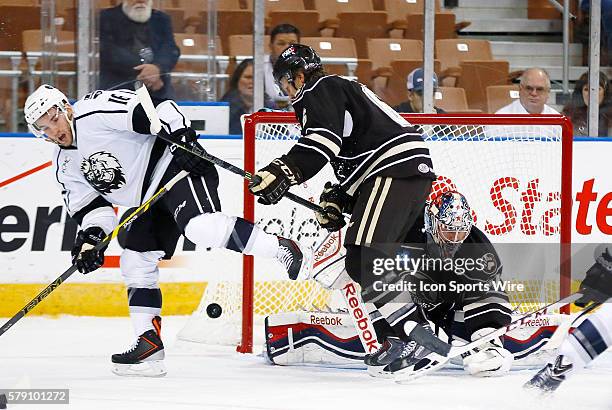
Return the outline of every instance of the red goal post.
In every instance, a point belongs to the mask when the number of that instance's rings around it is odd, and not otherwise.
[[[571,283],[571,243],[572,191],[572,151],[573,133],[571,123],[567,117],[560,115],[501,115],[479,114],[402,114],[404,118],[413,124],[425,127],[444,129],[447,134],[462,133],[473,135],[471,141],[503,141],[527,141],[520,130],[535,127],[551,127],[560,146],[560,169],[554,172],[560,172],[560,223],[559,227],[560,261],[560,295],[569,295]],[[267,124],[277,124],[281,127],[286,126],[294,127],[297,123],[294,113],[278,112],[259,112],[245,117],[244,130],[244,169],[252,173],[256,171],[256,144],[258,129]],[[242,338],[237,350],[241,352],[251,352],[253,347],[254,284],[254,259],[250,256],[244,256],[243,262],[242,295]],[[248,192],[248,182],[244,181],[244,217],[248,220],[255,221],[255,198]],[[505,130],[512,130],[512,136],[502,137],[487,135],[487,130],[502,130],[501,126]],[[550,156],[557,157],[559,149],[555,148]],[[474,151],[475,161],[483,160],[479,155]],[[557,161],[557,158],[539,158],[543,160]],[[436,168],[436,155],[432,152],[435,170]],[[541,142],[537,136],[528,141]],[[465,167],[470,167],[471,163],[466,163]],[[507,159],[502,157],[500,161]],[[305,209],[304,212],[312,212]]]

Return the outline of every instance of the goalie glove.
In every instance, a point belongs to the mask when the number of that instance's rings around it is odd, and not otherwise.
[[[100,243],[106,236],[105,232],[100,227],[94,226],[78,232],[75,242],[71,251],[72,259],[72,263],[76,265],[77,269],[80,273],[87,274],[101,267],[104,262],[104,251],[106,250],[107,246],[106,246],[99,250],[95,250],[94,247]]]
[[[476,349],[463,359],[463,364],[466,371],[475,376],[482,377],[500,376],[504,375],[510,371],[514,359],[513,354],[504,348],[500,338],[496,338],[481,347]],[[484,328],[478,330],[472,334],[471,338],[472,342],[496,330],[493,328]]]
[[[173,133],[169,136],[172,141],[188,149],[187,150],[175,145],[170,145],[170,150],[176,163],[181,169],[186,171],[195,176],[202,176],[214,165],[210,162],[190,152],[193,152],[203,154],[207,152],[204,149],[197,141],[197,133],[191,128],[184,128]]]
[[[265,205],[276,204],[285,195],[291,186],[296,185],[302,182],[302,176],[300,171],[290,160],[285,154],[283,156],[274,160],[255,174],[249,185],[250,192],[259,197],[258,202]]]
[[[325,228],[330,232],[334,232],[343,228],[346,224],[346,223],[343,213],[351,213],[354,205],[354,198],[346,193],[339,184],[332,184],[331,182],[327,182],[321,195],[319,205],[323,208],[324,212],[316,212],[316,218],[321,227]]]
[[[587,271],[585,278],[581,283],[579,291],[584,295],[575,302],[575,306],[584,307],[591,302],[604,303],[607,299],[612,298],[612,247],[605,245],[601,245],[596,248],[594,255],[596,263]]]

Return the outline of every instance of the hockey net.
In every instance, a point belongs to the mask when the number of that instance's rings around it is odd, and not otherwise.
[[[425,115],[403,115],[411,123],[420,127],[429,146],[437,178],[432,188],[432,196],[453,188],[462,192],[472,207],[477,226],[485,232],[498,249],[498,244],[512,244],[501,255],[505,275],[514,283],[523,285],[522,291],[508,291],[512,303],[517,312],[525,312],[569,294],[571,284],[569,246],[571,237],[571,192],[572,126],[564,116],[492,115],[473,114]],[[242,278],[209,283],[199,307],[180,336],[186,340],[237,345],[240,352],[252,352],[253,343],[264,340],[262,320],[268,315],[285,311],[343,308],[343,301],[333,293],[322,288],[315,281],[290,281],[279,264],[274,261],[256,260],[247,256],[243,262]],[[253,172],[288,151],[300,136],[300,128],[293,113],[254,113],[246,118],[244,159],[246,171]],[[258,205],[244,184],[244,218],[255,221],[268,232],[292,238],[307,246],[317,246],[327,233],[317,225],[312,212],[286,199],[274,206]],[[321,173],[302,185],[292,187],[291,192],[316,203],[326,181],[336,180],[328,164]],[[516,261],[529,258],[528,253],[539,253],[543,248],[553,253],[554,263],[543,268],[540,263],[534,272],[515,272]],[[221,317],[213,318],[210,311],[217,305],[222,308]]]

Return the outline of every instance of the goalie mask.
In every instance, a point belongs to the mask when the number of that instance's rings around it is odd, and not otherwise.
[[[306,78],[313,72],[323,67],[320,58],[317,54],[314,49],[309,46],[298,44],[292,44],[281,53],[273,67],[273,75],[277,83],[281,83],[281,78],[286,78],[290,84],[294,85],[294,77],[298,70],[302,69]]]
[[[39,125],[39,120],[46,115],[53,117],[62,114],[68,119],[67,114],[67,108],[69,104],[68,99],[61,91],[49,85],[44,84],[34,91],[27,99],[24,106],[24,116],[27,124],[31,132],[36,136],[40,138],[46,138],[44,127]]]
[[[452,257],[469,234],[473,225],[473,221],[471,211],[466,199],[463,195],[455,191],[450,191],[440,195],[426,205],[425,214],[425,230],[433,240],[441,249],[442,256],[447,257]]]

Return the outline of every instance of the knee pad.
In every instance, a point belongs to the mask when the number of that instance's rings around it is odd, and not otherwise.
[[[159,277],[158,261],[165,255],[164,251],[153,251],[141,252],[125,249],[121,255],[120,260],[120,269],[125,283],[128,288],[142,288],[155,289],[160,287],[158,283]]]
[[[185,227],[185,236],[191,241],[197,245],[206,248],[222,248],[227,244],[237,218],[228,216],[220,212],[214,213],[206,213],[198,215],[190,220]]]

